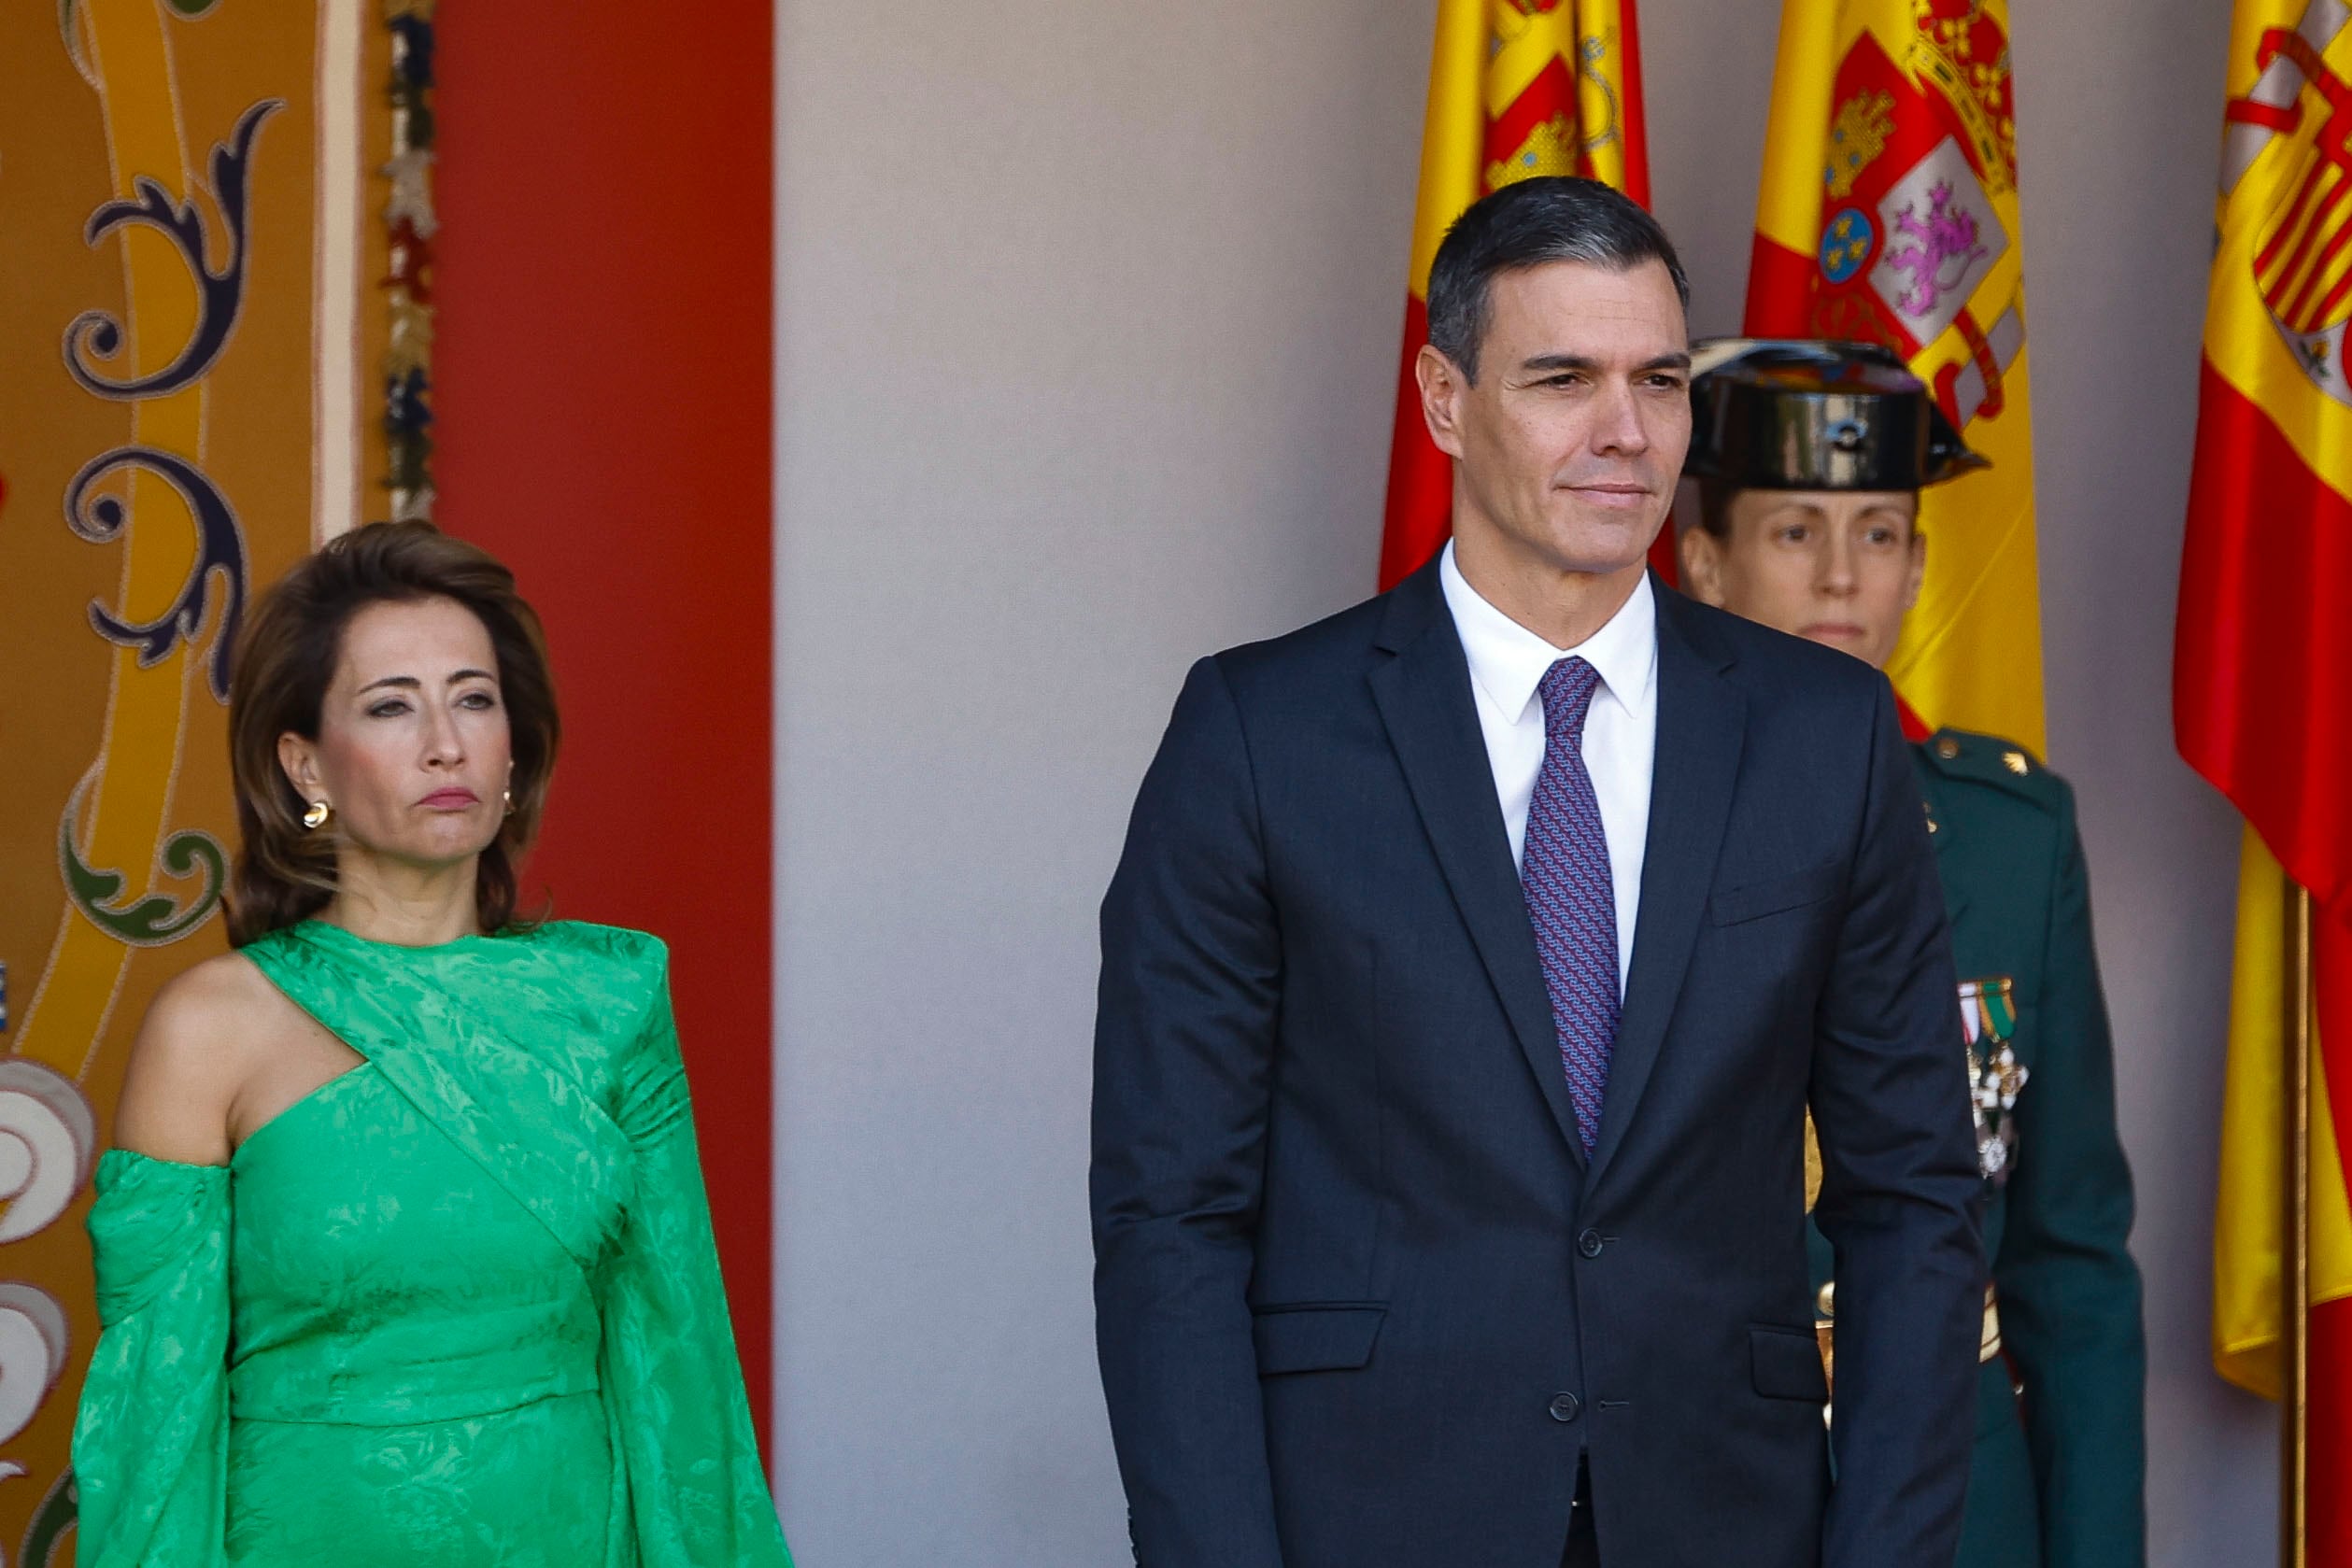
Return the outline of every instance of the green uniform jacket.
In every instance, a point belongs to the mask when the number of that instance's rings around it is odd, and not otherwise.
[[[2141,1568],[2145,1561],[2142,1281],[2126,1248],[2133,1212],[2130,1173],[2118,1137],[2110,1031],[2092,942],[2086,871],[2071,787],[2009,742],[1947,729],[1913,748],[1950,915],[1955,962],[1962,982],[2009,980],[2015,1020],[2007,1043],[2026,1078],[2008,1114],[2013,1136],[2005,1183],[1987,1182],[1986,1237],[2005,1352],[1984,1363],[1959,1568]],[[1808,1224],[1817,1289],[1832,1276],[1830,1247]],[[1987,1036],[2009,1023],[2010,1009],[1993,1008]],[[2000,1040],[1984,1037],[1977,1049],[1998,1052]]]

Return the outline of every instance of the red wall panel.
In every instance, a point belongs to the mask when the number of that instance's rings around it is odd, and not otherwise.
[[[771,584],[772,16],[768,0],[711,0],[686,9],[626,0],[572,0],[566,5],[454,4],[439,8],[435,426],[441,524],[507,559],[547,623],[567,730],[545,834],[525,881],[550,888],[560,914],[650,928],[672,944],[673,984],[732,1311],[754,1406],[765,1438],[771,1363]]]

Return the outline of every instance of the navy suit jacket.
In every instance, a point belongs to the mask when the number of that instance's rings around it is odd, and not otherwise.
[[[1432,566],[1390,593],[1288,636],[1209,657],[1193,668],[1141,791],[1103,914],[1091,1175],[1098,1353],[1138,1560],[1149,1568],[1551,1568],[1564,1548],[1580,1457],[1589,1464],[1601,1561],[1631,1568],[1939,1568],[1952,1561],[1966,1477],[1982,1298],[1977,1172],[1943,905],[1912,769],[1886,681],[1861,662],[1697,605],[1659,585],[1655,776],[1635,947],[1596,1149],[1584,1158],[1461,646]],[[1805,1250],[1802,1125],[1809,1103],[1826,1164],[1817,1219],[1839,1253],[1835,1489]]]

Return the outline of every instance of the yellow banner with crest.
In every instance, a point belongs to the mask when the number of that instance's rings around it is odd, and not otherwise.
[[[219,909],[234,831],[225,732],[230,646],[253,595],[327,532],[387,510],[383,357],[397,290],[387,287],[383,189],[396,150],[386,102],[403,34],[430,42],[430,7],[358,0],[28,0],[0,7],[0,738],[8,775],[0,796],[0,1561],[33,1568],[66,1561],[76,1512],[68,1449],[81,1373],[97,1331],[83,1215],[130,1045],[149,998],[170,975],[225,946]]]

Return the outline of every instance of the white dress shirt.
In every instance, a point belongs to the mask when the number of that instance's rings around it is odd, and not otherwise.
[[[1621,990],[1629,970],[1637,917],[1655,752],[1657,635],[1655,599],[1646,572],[1624,605],[1598,630],[1576,648],[1559,649],[1510,618],[1481,596],[1461,574],[1450,541],[1440,560],[1440,585],[1466,656],[1479,719],[1515,864],[1521,862],[1533,789],[1543,759],[1546,735],[1539,685],[1551,665],[1564,657],[1581,657],[1601,678],[1583,726],[1581,754],[1596,795],[1613,881]]]

